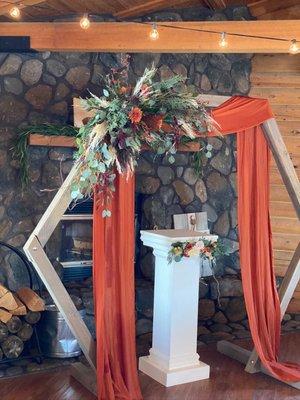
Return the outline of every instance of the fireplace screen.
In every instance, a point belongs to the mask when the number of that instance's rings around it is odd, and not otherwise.
[[[61,236],[59,262],[65,267],[91,266],[92,262],[92,202],[88,201],[78,204],[74,207],[71,206],[69,210],[64,215],[61,222]]]

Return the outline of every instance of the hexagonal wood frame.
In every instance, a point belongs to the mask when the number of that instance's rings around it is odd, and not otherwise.
[[[36,270],[53,299],[56,305],[63,315],[67,323],[77,340],[90,366],[92,371],[87,371],[82,364],[73,367],[73,376],[94,393],[96,393],[95,376],[91,376],[91,372],[96,373],[96,352],[95,343],[88,329],[74,305],[72,300],[43,249],[60,220],[71,202],[70,189],[72,181],[78,169],[76,162],[72,169],[29,238],[24,247],[24,251],[33,264]],[[300,219],[300,186],[298,178],[275,119],[271,118],[262,124],[263,131],[273,155],[282,178],[298,216]],[[300,279],[300,244],[299,244],[281,285],[279,292],[281,307],[281,315],[283,316]],[[260,371],[272,376],[261,364],[255,349],[251,352],[229,342],[221,341],[218,345],[218,351],[246,364],[246,371],[252,373]],[[82,125],[84,118],[91,116],[80,107],[78,102],[75,98],[74,105],[74,117],[76,126]],[[225,96],[203,95],[202,99],[212,107],[217,107],[230,98]],[[300,390],[300,382],[294,383],[285,382]]]

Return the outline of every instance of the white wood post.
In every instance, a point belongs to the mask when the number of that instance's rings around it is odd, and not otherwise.
[[[172,243],[178,241],[197,240],[204,237],[217,240],[217,236],[209,235],[204,235],[199,232],[184,230],[158,230],[154,231],[141,231],[141,238],[144,244],[154,249],[155,261],[154,311],[153,322],[153,335],[152,346],[149,356],[139,358],[139,369],[165,386],[171,386],[209,378],[210,367],[199,360],[197,352],[198,299],[200,271],[200,257],[198,256],[188,258],[184,257],[180,262],[173,262],[169,264],[167,258]]]

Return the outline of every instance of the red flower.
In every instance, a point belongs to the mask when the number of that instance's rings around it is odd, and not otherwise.
[[[129,113],[128,116],[132,123],[137,124],[141,121],[143,114],[142,110],[138,107],[133,107]]]
[[[194,246],[195,245],[191,243],[187,243],[184,249],[183,255],[186,257],[189,257],[189,252]]]

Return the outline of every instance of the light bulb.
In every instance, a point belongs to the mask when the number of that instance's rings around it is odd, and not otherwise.
[[[223,32],[221,33],[221,37],[219,41],[219,46],[223,48],[227,47],[228,46],[227,37],[226,39],[226,34],[227,33]]]
[[[292,39],[294,40],[291,40],[291,43],[289,48],[289,52],[292,54],[297,54],[299,51],[299,47],[297,43],[296,39]]]
[[[88,14],[84,14],[80,21],[80,26],[81,28],[86,30],[87,29],[90,27],[90,21],[88,17]]]
[[[16,19],[20,18],[21,13],[19,8],[16,6],[15,6],[11,8],[9,12],[9,13],[11,17]]]
[[[149,34],[150,39],[154,41],[158,39],[159,37],[159,33],[157,29],[157,25],[158,24],[154,23],[152,24],[152,28]]]

